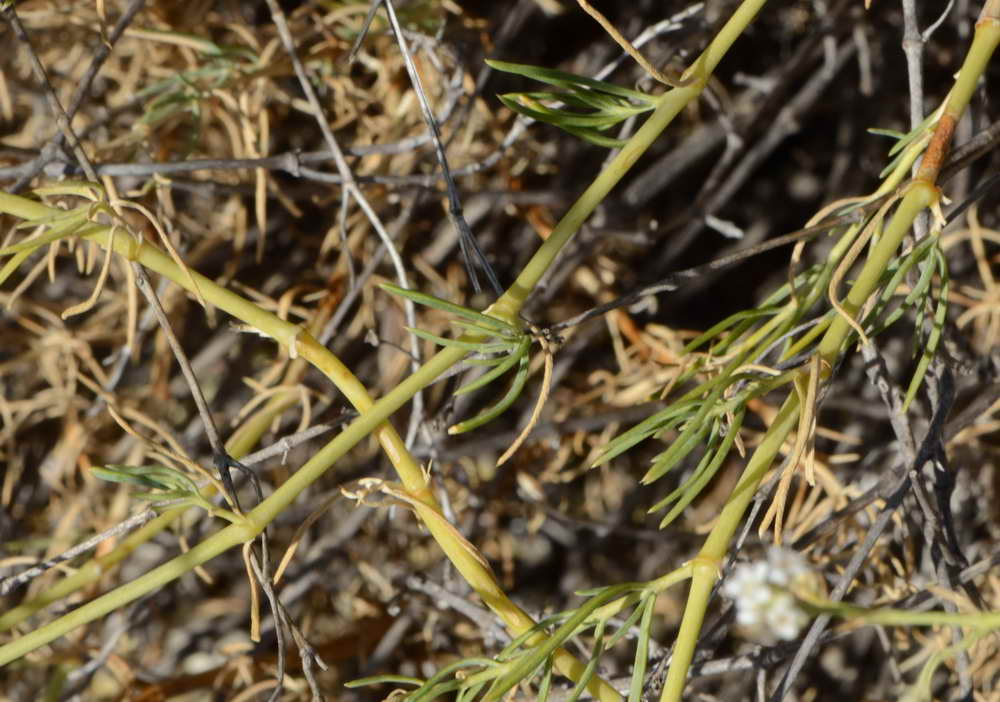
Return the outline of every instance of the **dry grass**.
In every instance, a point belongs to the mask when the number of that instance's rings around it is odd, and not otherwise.
[[[397,276],[362,210],[342,203],[322,141],[268,13],[236,1],[150,2],[117,40],[72,121],[89,156],[123,196],[147,207],[153,219],[129,212],[128,225],[155,242],[157,223],[185,264],[284,318],[314,330],[377,397],[393,388],[411,369],[405,309],[377,286]],[[778,404],[767,397],[752,403],[739,448],[701,498],[663,533],[646,510],[664,491],[638,485],[650,456],[670,442],[669,434],[593,471],[588,469],[602,445],[652,412],[691,361],[681,350],[697,332],[760,298],[786,278],[787,252],[771,253],[567,331],[553,359],[551,392],[531,437],[501,470],[494,465],[532,415],[544,372],[539,356],[526,394],[506,416],[471,434],[450,438],[445,429],[489,402],[481,393],[452,398],[455,378],[428,388],[412,450],[429,463],[446,516],[488,559],[508,593],[534,615],[567,608],[575,589],[654,578],[690,557]],[[785,455],[808,450],[815,479],[766,477],[757,520],[775,503],[785,507],[746,540],[748,555],[775,538],[804,551],[833,587],[848,572],[847,600],[868,605],[973,611],[1000,609],[1000,516],[999,201],[995,187],[948,229],[941,240],[952,270],[950,321],[935,384],[905,416],[884,405],[876,380],[905,386],[915,341],[911,323],[877,338],[885,373],[857,358],[844,366],[818,414],[815,446],[785,446]],[[555,323],[680,268],[729,251],[731,244],[704,227],[697,207],[744,230],[744,245],[797,228],[825,202],[866,190],[884,164],[884,145],[863,129],[904,125],[907,97],[897,8],[875,6],[867,16],[852,2],[816,14],[808,5],[769,9],[713,86],[712,97],[684,115],[671,142],[649,157],[572,244],[526,312],[536,325]],[[211,472],[212,447],[162,331],[138,294],[127,261],[106,258],[95,244],[75,243],[26,260],[0,291],[0,463],[0,576],[10,577],[142,512],[129,487],[96,479],[91,466],[161,463]],[[268,531],[275,558],[297,543],[277,593],[329,669],[316,677],[329,698],[373,696],[341,685],[375,671],[425,677],[456,657],[495,654],[506,637],[405,509],[356,508],[338,489],[365,476],[390,477],[377,443],[365,440]],[[416,0],[398,8],[413,34],[414,60],[442,131],[467,218],[503,282],[508,284],[571,198],[599,168],[602,152],[546,127],[522,130],[492,96],[510,85],[484,72],[483,55],[592,74],[616,49],[585,17],[547,18],[528,0],[499,6]],[[261,643],[249,641],[249,585],[241,557],[228,553],[169,587],[0,671],[7,699],[109,699],[250,699],[273,688],[277,664],[272,618],[265,617]],[[474,294],[454,235],[433,149],[397,45],[378,19],[353,66],[345,60],[368,9],[366,3],[284,2],[300,55],[357,181],[393,238],[414,288],[481,309],[490,296]],[[344,417],[346,405],[318,372],[154,278],[170,323],[190,358],[224,440],[254,421],[268,425],[260,446]],[[956,641],[954,629],[839,628],[814,651],[792,685],[801,700],[895,698],[929,656]],[[67,148],[26,183],[19,179],[58,132],[23,48],[3,24],[0,43],[0,187],[28,189],[77,171]],[[16,9],[64,107],[127,3],[27,0]],[[730,635],[719,601],[691,687],[707,699],[753,699],[755,673],[770,684],[784,675],[796,646],[757,647]],[[147,570],[215,529],[200,513],[141,546],[97,581],[3,635],[13,637]],[[987,636],[966,654],[947,659],[933,689],[939,699],[993,699],[1000,682],[996,638]],[[937,100],[969,20],[955,11],[928,46],[926,89]],[[123,543],[119,533],[6,593],[4,609],[29,601],[85,562]],[[658,66],[701,46],[716,8],[644,49]],[[819,99],[807,99],[803,86],[823,70],[823,42],[811,33],[826,17],[828,45],[856,52]],[[312,438],[254,466],[266,490],[280,483],[320,445]],[[909,476],[915,489],[893,497],[909,467],[889,422],[893,414],[938,461]],[[665,657],[683,603],[670,592],[657,603],[654,662]],[[657,2],[637,2],[633,10],[602,8],[629,38],[665,14]],[[992,153],[955,176],[946,194],[959,204],[998,163]],[[299,659],[290,656],[283,699],[309,699]],[[213,167],[151,175],[149,163],[217,159]],[[848,570],[850,558],[882,517],[889,520],[859,569]],[[447,335],[448,319],[433,310],[418,310],[418,327]],[[959,143],[973,136],[996,115],[980,103]],[[630,659],[607,656],[602,675],[627,681]],[[0,223],[4,247],[29,234],[6,217]],[[615,80],[630,86],[641,74],[628,64]],[[94,306],[67,316],[98,286]],[[405,410],[393,421],[403,433],[412,415]],[[661,666],[653,666],[647,692],[655,690]],[[730,184],[741,166],[754,176]],[[957,399],[946,409],[949,376]]]

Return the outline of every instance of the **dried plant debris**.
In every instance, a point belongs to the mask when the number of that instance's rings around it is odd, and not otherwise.
[[[0,686],[9,699],[534,699],[672,699],[670,669],[688,595],[675,586],[709,567],[702,546],[745,481],[744,468],[786,422],[734,538],[717,555],[683,699],[993,699],[1000,686],[996,632],[1000,598],[1000,201],[997,116],[987,97],[1000,65],[986,61],[950,150],[935,151],[947,99],[982,7],[958,3],[932,18],[904,4],[844,2],[765,7],[702,86],[695,61],[744,3],[399,0],[211,1],[0,2],[0,598],[0,661],[7,647],[185,553],[197,567],[1,666]],[[665,93],[700,90],[622,180],[510,308],[507,301],[576,200],[659,111]],[[859,305],[850,294],[900,210],[920,157],[937,163],[942,199],[919,219]],[[440,351],[455,360],[396,404],[388,422],[360,422]],[[333,466],[271,514],[268,506],[341,436],[355,437]],[[199,557],[216,534],[233,534],[230,547]],[[841,324],[847,341],[826,349],[826,331]]]

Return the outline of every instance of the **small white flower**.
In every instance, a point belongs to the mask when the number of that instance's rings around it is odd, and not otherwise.
[[[792,550],[773,545],[768,549],[769,583],[783,587],[787,587],[799,578],[809,572],[809,567],[803,556]]]
[[[764,624],[766,613],[766,602],[758,604],[750,605],[744,602],[737,606],[737,623],[742,627],[752,630],[756,630]]]
[[[788,590],[811,574],[806,560],[796,552],[778,547],[770,547],[766,560],[737,566],[722,587],[722,593],[735,602],[737,608],[736,621],[749,637],[766,644],[772,644],[779,640],[793,640],[809,621],[808,615],[798,607],[795,598]]]
[[[766,610],[764,622],[767,630],[776,638],[782,640],[794,640],[809,621],[808,615],[798,607],[793,597],[786,592],[780,592],[773,597]]]
[[[722,590],[724,595],[749,607],[758,604],[764,604],[770,597],[770,590],[768,586],[767,564],[762,562],[738,566],[723,586]]]

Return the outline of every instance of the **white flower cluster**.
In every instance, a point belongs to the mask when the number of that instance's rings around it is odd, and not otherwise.
[[[797,583],[807,579],[812,575],[807,563],[801,555],[793,551],[776,546],[771,546],[766,561],[738,565],[722,586],[722,593],[735,602],[737,609],[737,622],[747,637],[766,645],[771,645],[780,640],[791,640],[796,638],[809,620],[807,613],[800,609],[790,591]]]

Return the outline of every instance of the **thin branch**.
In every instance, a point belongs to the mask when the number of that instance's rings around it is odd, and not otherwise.
[[[322,670],[326,670],[327,666],[301,633],[275,592],[271,579],[267,574],[270,570],[265,552],[263,566],[259,563],[256,556],[251,552],[248,557],[253,572],[271,607],[274,620],[278,654],[277,673],[276,677],[277,683],[269,698],[269,702],[276,702],[280,697],[282,691],[286,665],[285,641],[283,627],[287,627],[297,647],[305,676],[314,700],[323,699],[316,681],[312,673],[312,667],[315,663]]]
[[[672,273],[650,285],[645,286],[607,303],[592,308],[569,319],[546,327],[545,332],[556,333],[564,329],[583,323],[612,310],[636,303],[644,297],[677,290],[683,282],[723,269],[770,250],[802,241],[807,241],[834,228],[857,223],[865,211],[884,201],[884,197],[877,201],[869,204],[864,208],[845,216],[831,219],[766,241],[758,245],[748,247],[733,253],[693,267]]]
[[[431,136],[447,190],[449,203],[448,211],[449,217],[459,236],[460,247],[470,276],[470,280],[476,293],[480,292],[481,288],[475,270],[473,255],[486,276],[497,298],[503,294],[503,289],[492,266],[489,262],[474,236],[464,216],[462,207],[441,139],[440,129],[431,109],[412,59],[404,34],[400,26],[391,0],[379,0],[384,6],[402,55],[410,80],[418,99],[423,117]],[[379,2],[374,2],[373,10],[378,6]]]
[[[379,248],[371,258],[355,282],[354,286],[350,287],[344,298],[337,306],[336,310],[317,337],[320,344],[326,346],[330,341],[351,309],[353,304],[361,295],[365,282],[372,276],[387,254],[387,249],[381,242]],[[400,230],[408,222],[419,198],[408,199],[395,223]]]
[[[75,134],[70,123],[71,119],[62,106],[55,91],[26,31],[17,14],[13,3],[9,3],[0,7],[0,12],[11,26],[17,39],[25,46],[27,55],[34,74],[42,88],[47,104],[55,119],[64,140],[68,142],[73,152],[88,178],[93,182],[98,183],[98,179],[91,162]]]
[[[439,609],[443,606],[453,609],[466,617],[498,641],[505,643],[510,641],[510,635],[499,621],[495,614],[427,578],[415,575],[407,577],[406,584],[407,588],[423,593],[432,598],[435,609]]]
[[[704,202],[699,203],[697,211],[700,216],[696,217],[678,234],[670,239],[670,255],[673,259],[684,250],[703,228],[707,217],[715,214],[736,195],[750,177],[781,143],[800,130],[800,118],[822,95],[824,91],[858,49],[852,41],[840,45],[833,62],[821,70],[816,71],[796,95],[786,102],[771,126],[760,141],[756,144],[731,168],[723,182],[709,192]]]
[[[79,667],[69,672],[66,677],[67,689],[63,689],[63,699],[70,699],[73,691],[77,691],[75,697],[79,697],[94,674],[101,668],[105,666],[114,653],[123,634],[128,631],[129,619],[141,606],[141,602],[137,602],[130,607],[127,613],[118,611],[109,616],[105,622],[101,638],[102,642],[101,647],[97,654]]]
[[[405,288],[409,286],[404,265],[392,239],[384,227],[380,219],[361,191],[338,143],[325,117],[314,90],[299,56],[284,12],[276,0],[266,0],[283,46],[291,61],[302,90],[305,95],[342,179],[345,193],[356,200],[383,243],[393,263],[399,285]],[[413,399],[410,428],[407,434],[407,445],[411,444],[423,417],[423,392],[418,390]],[[415,309],[411,301],[405,300],[406,323],[411,327],[416,327]],[[413,371],[419,369],[420,352],[417,337],[411,333],[410,337],[414,356]]]
[[[120,536],[132,531],[144,525],[159,515],[154,509],[147,509],[106,530],[83,541],[60,554],[44,561],[24,571],[0,580],[0,596],[5,596],[39,576],[51,568],[67,562],[93,549],[106,540]]]
[[[694,76],[685,79],[672,77],[664,73],[651,64],[638,50],[635,46],[624,37],[605,16],[592,6],[585,0],[577,0],[580,7],[596,21],[597,21],[626,54],[633,58],[649,75],[659,82],[674,88],[680,88],[693,84]]]
[[[221,441],[199,385],[186,356],[171,328],[150,282],[141,265],[133,261],[132,267],[137,277],[137,284],[149,301],[165,333],[183,374],[187,380],[213,449],[213,458],[225,488],[229,493],[235,507],[239,510],[239,505],[228,469],[233,466],[249,473],[247,468],[228,455]],[[99,186],[100,181],[91,161],[72,128],[69,117],[65,111],[27,34],[16,13],[12,3],[2,7],[2,13],[11,25],[15,34],[25,47],[34,73],[41,86],[64,139],[69,143],[88,179]],[[251,477],[258,499],[263,500],[259,480],[251,473]]]
[[[281,455],[283,464],[286,455],[291,449],[316,437],[331,431],[341,424],[356,416],[355,411],[344,412],[335,424],[318,424],[291,435],[283,437],[268,447],[243,457],[241,462],[248,466],[264,461],[273,457]]]
[[[916,13],[916,0],[902,0],[904,27],[902,46],[906,60],[909,88],[910,128],[916,128],[923,120],[923,80],[922,65],[924,38],[919,30]]]
[[[113,49],[114,45],[144,5],[145,0],[131,0],[106,41],[101,41],[93,51],[91,62],[76,88],[67,113],[67,118],[70,122],[88,95],[94,79]],[[18,181],[10,188],[10,192],[17,193],[27,185],[47,164],[58,156],[66,133],[61,129],[41,151],[41,153],[19,177]],[[13,8],[11,4],[10,11],[13,16]]]

